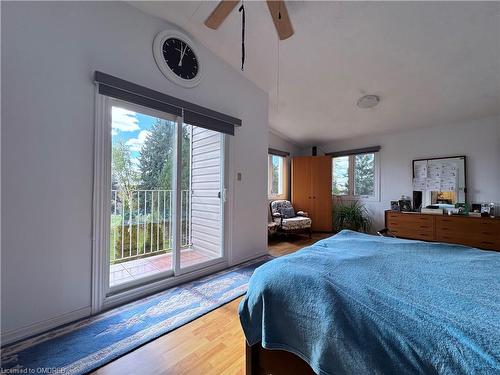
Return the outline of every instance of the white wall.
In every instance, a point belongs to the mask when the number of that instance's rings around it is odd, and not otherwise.
[[[267,249],[265,224],[267,175],[268,95],[245,79],[242,75],[202,46],[198,46],[206,75],[200,85],[193,89],[180,88],[167,80],[158,69],[152,55],[152,40],[159,31],[175,27],[123,3],[107,2],[2,2],[2,158],[2,233],[1,284],[2,334],[51,319],[53,324],[89,311],[91,290],[91,247],[94,111],[93,71],[99,70],[195,103],[243,119],[243,126],[237,129],[232,144],[230,187],[233,211],[239,214],[231,224],[232,252],[230,259],[235,263],[263,252]],[[241,171],[243,180],[236,182],[233,175]]]
[[[290,152],[290,156],[292,157],[296,155],[300,152],[301,148],[295,143],[288,139],[284,136],[278,133],[271,129],[270,128],[269,135],[269,148],[273,148],[282,151]]]
[[[269,148],[273,148],[282,151],[290,153],[290,156],[286,158],[287,162],[286,164],[285,171],[286,185],[285,190],[287,198],[285,199],[290,199],[291,189],[290,190],[291,185],[290,181],[291,173],[291,158],[299,154],[300,150],[299,146],[284,136],[271,129],[270,128],[269,135]],[[271,220],[270,211],[268,209],[268,218],[270,222]]]
[[[469,202],[500,202],[500,118],[487,118],[480,120],[401,132],[393,132],[386,134],[339,141],[322,146],[326,152],[339,151],[377,145],[381,145],[380,157],[381,187],[381,197],[380,202],[367,202],[366,206],[373,214],[375,230],[384,227],[384,210],[389,209],[391,200],[397,200],[403,194],[412,196],[412,159],[465,155],[467,159],[467,185],[468,191],[467,198]]]

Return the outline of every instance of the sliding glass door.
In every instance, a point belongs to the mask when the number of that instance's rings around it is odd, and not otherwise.
[[[109,265],[106,277],[109,292],[113,293],[193,271],[220,261],[223,255],[224,233],[224,134],[183,123],[184,118],[106,97],[106,107],[109,114],[110,149],[108,182],[109,202],[104,203],[108,206],[108,257]]]

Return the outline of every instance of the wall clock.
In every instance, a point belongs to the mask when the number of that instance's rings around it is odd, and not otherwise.
[[[178,31],[174,30],[167,30],[159,33],[155,38],[153,44],[153,53],[156,63],[163,74],[169,79],[175,83],[188,88],[194,87],[199,84],[202,76],[202,69],[197,48],[190,38]]]

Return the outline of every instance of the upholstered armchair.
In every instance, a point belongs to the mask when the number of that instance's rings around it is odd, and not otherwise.
[[[278,232],[289,233],[306,232],[311,238],[311,228],[312,220],[308,216],[307,212],[299,211],[296,213],[290,201],[286,200],[274,200],[270,204],[272,219],[278,226]]]

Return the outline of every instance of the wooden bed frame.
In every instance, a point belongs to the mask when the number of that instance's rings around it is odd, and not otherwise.
[[[272,350],[264,349],[260,342],[250,347],[246,342],[246,375],[288,375],[292,374],[297,375],[314,375],[315,373],[307,363],[299,357],[290,352],[282,350]]]

